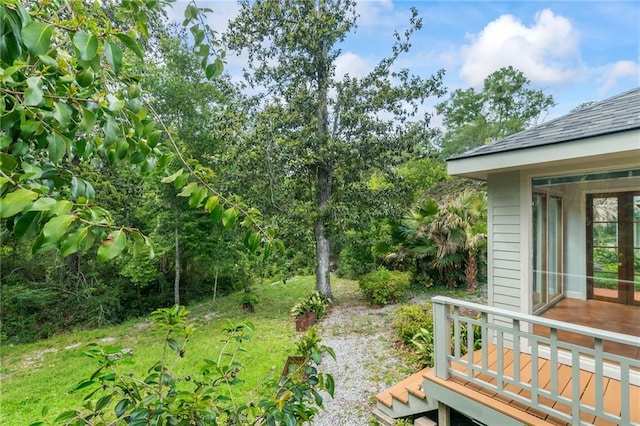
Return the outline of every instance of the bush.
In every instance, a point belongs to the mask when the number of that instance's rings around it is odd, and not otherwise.
[[[360,279],[359,286],[367,302],[378,305],[386,305],[400,300],[410,283],[410,274],[404,272],[390,271],[383,267],[381,267],[374,272],[367,274]]]
[[[409,345],[416,334],[420,332],[421,329],[433,330],[433,317],[430,304],[423,305],[404,305],[399,307],[395,313],[395,319],[393,323],[393,328],[398,334],[402,342]]]
[[[423,305],[404,305],[398,308],[395,313],[396,319],[393,324],[394,329],[398,334],[403,343],[410,347],[418,357],[423,367],[432,367],[434,364],[434,336],[433,317],[430,304]],[[473,349],[478,351],[482,346],[482,332],[481,327],[477,325],[473,325]],[[467,350],[468,334],[466,326],[463,326],[460,331],[460,345],[461,355],[465,355]],[[451,330],[451,340],[455,341],[455,329],[452,323]],[[454,346],[453,344],[450,351],[453,355]]]

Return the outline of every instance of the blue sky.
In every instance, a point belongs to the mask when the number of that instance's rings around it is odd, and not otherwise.
[[[359,16],[357,30],[346,39],[337,62],[337,74],[365,75],[379,60],[390,53],[393,30],[403,32],[407,27],[411,6],[418,8],[424,27],[414,35],[411,51],[400,58],[399,66],[408,68],[415,74],[427,77],[442,67],[446,70],[445,83],[449,89],[479,87],[487,75],[503,66],[512,65],[524,72],[534,86],[554,96],[557,104],[547,119],[562,115],[583,102],[600,100],[640,85],[640,1],[521,1],[504,2],[482,1],[425,1],[361,0],[357,5]],[[238,7],[233,1],[200,1],[197,5],[211,7],[214,11],[209,24],[222,33],[227,21],[237,15]],[[229,57],[226,71],[238,78],[244,61],[243,57]],[[174,13],[182,13],[182,3],[175,5]]]

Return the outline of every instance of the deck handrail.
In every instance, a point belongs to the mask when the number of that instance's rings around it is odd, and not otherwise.
[[[441,296],[432,298],[434,325],[435,371],[437,378],[447,380],[453,376],[491,390],[495,393],[525,405],[535,407],[544,413],[572,424],[590,424],[580,420],[582,413],[620,424],[640,425],[640,420],[631,418],[631,409],[637,409],[636,402],[631,400],[632,375],[640,373],[640,361],[603,350],[605,341],[640,348],[640,337],[628,335],[507,310]],[[571,379],[569,392],[573,395],[580,394],[580,372],[588,363],[593,370],[594,400],[591,406],[577,398],[567,397],[559,387],[558,371],[561,364],[571,366]],[[605,408],[606,368],[615,370],[620,387],[620,408],[616,413]],[[559,331],[591,337],[595,343],[593,348],[563,341],[558,338]],[[528,354],[531,358],[531,381],[520,380],[520,354]],[[474,362],[474,327],[480,327],[482,338],[481,362]],[[494,369],[487,365],[487,343],[491,340],[497,347],[497,364]],[[547,383],[537,383],[541,360],[548,360],[551,377]],[[512,377],[505,374],[504,349],[513,351]],[[533,326],[549,328],[549,336],[541,336],[533,332]],[[460,309],[466,309],[478,312],[478,319],[462,315]],[[553,407],[557,402],[570,408],[570,415]],[[552,400],[554,404],[541,404],[543,397]],[[466,330],[466,346],[463,347],[462,330]],[[463,367],[464,371],[454,369],[452,363]]]

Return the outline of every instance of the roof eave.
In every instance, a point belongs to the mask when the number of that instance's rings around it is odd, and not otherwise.
[[[510,170],[560,164],[564,162],[591,161],[596,157],[603,160],[623,156],[628,156],[634,161],[640,161],[640,129],[636,128],[627,131],[600,135],[598,136],[532,147],[473,156],[452,158],[447,160],[449,175],[485,180],[489,173],[509,171]]]

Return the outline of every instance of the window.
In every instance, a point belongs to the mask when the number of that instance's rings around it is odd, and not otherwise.
[[[533,267],[533,311],[539,311],[563,293],[562,269],[562,198],[558,196],[540,192],[534,192],[532,201],[533,225],[532,251],[533,255],[532,263]]]

